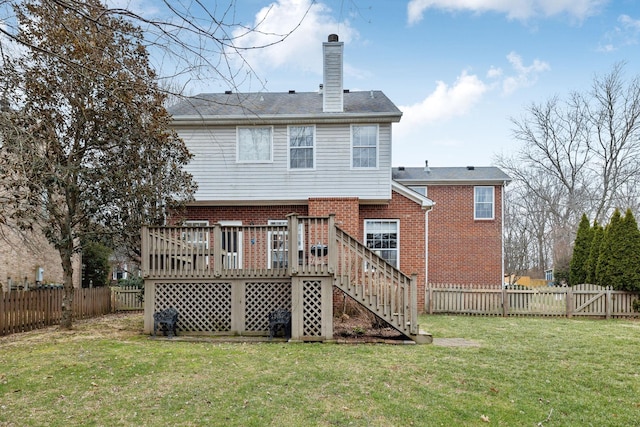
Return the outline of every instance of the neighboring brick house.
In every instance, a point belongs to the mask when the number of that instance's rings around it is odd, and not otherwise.
[[[172,126],[184,140],[194,157],[188,167],[199,186],[194,201],[188,205],[181,218],[184,225],[211,226],[218,223],[225,226],[265,225],[282,223],[290,213],[315,217],[335,214],[336,225],[406,274],[417,274],[418,310],[424,310],[424,290],[427,282],[468,283],[502,283],[501,194],[506,179],[492,184],[481,180],[467,182],[468,188],[434,181],[429,183],[392,178],[392,124],[401,120],[402,112],[380,91],[353,92],[343,89],[343,45],[334,34],[323,45],[324,80],[318,92],[200,94],[168,109],[173,117]],[[486,221],[473,221],[473,185],[494,186],[493,219]],[[484,254],[469,251],[470,241],[485,248]],[[412,190],[408,185],[429,187],[428,193]],[[471,221],[461,221],[467,210],[471,208]],[[478,257],[476,262],[463,262],[467,256]],[[470,190],[471,198],[457,200]],[[481,269],[475,267],[480,263],[485,263]]]
[[[20,233],[8,226],[4,225],[0,227],[0,281],[0,291],[9,291],[11,287],[22,290],[27,282],[27,289],[37,283],[48,284],[63,284],[63,276],[61,260],[58,252],[46,239],[42,234],[36,231]],[[75,274],[74,279],[75,286],[79,287],[80,274]],[[80,268],[79,257],[73,265],[77,272]]]
[[[503,282],[503,200],[504,188],[510,181],[510,177],[497,167],[398,167],[393,169],[392,178],[430,198],[436,204],[428,216],[427,282],[434,284],[475,285],[487,285],[494,286]]]

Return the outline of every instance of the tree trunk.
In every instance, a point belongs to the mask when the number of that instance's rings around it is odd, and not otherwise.
[[[61,257],[63,270],[63,279],[64,283],[63,287],[62,308],[62,316],[60,326],[63,329],[71,329],[73,325],[73,301],[74,297],[73,272],[72,257],[73,259],[73,244],[71,243],[70,247],[61,248],[59,252]]]

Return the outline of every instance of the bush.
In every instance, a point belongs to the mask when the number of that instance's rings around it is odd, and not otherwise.
[[[122,279],[118,281],[117,286],[122,287],[136,287],[140,289],[144,288],[144,281],[142,277],[133,277],[135,278],[126,279]]]

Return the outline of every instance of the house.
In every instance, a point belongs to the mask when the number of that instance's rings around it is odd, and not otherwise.
[[[427,281],[434,284],[497,286],[503,281],[503,196],[506,185],[511,181],[510,177],[497,167],[430,167],[426,161],[424,167],[401,167],[393,168],[392,179],[428,197],[437,205],[429,214],[427,221]]]
[[[353,91],[343,88],[343,43],[333,34],[323,46],[323,84],[315,92],[199,94],[169,109],[173,117],[173,126],[194,156],[188,168],[199,185],[194,201],[172,219],[172,227],[144,229],[143,234],[143,274],[145,278],[145,331],[152,331],[151,313],[174,305],[184,312],[179,330],[192,333],[214,331],[264,334],[269,312],[282,306],[292,310],[292,339],[332,339],[333,303],[346,294],[414,340],[421,341],[416,312],[423,310],[428,273],[429,239],[433,201],[429,194],[410,188],[408,184],[430,188],[439,184],[392,178],[392,124],[400,121],[402,113],[380,90]],[[501,206],[494,204],[494,226],[501,227]],[[498,262],[494,275],[499,284],[503,273]],[[501,198],[499,184],[493,199]],[[501,239],[496,250],[501,258]],[[449,220],[444,212],[440,220]]]
[[[27,290],[46,285],[61,285],[63,281],[63,274],[62,265],[59,253],[47,240],[36,225],[31,231],[25,230],[19,231],[19,228],[7,223],[0,225],[0,291]],[[74,273],[73,282],[75,287],[80,287],[80,270],[81,266],[80,257],[75,257],[73,261]]]

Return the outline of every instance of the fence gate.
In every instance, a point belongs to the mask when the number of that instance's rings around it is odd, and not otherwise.
[[[581,284],[572,287],[571,291],[573,302],[572,315],[607,316],[610,314],[611,294],[611,288],[592,284]]]
[[[125,311],[142,310],[144,309],[143,300],[144,290],[134,286],[128,287],[112,287],[112,306],[114,311]]]

